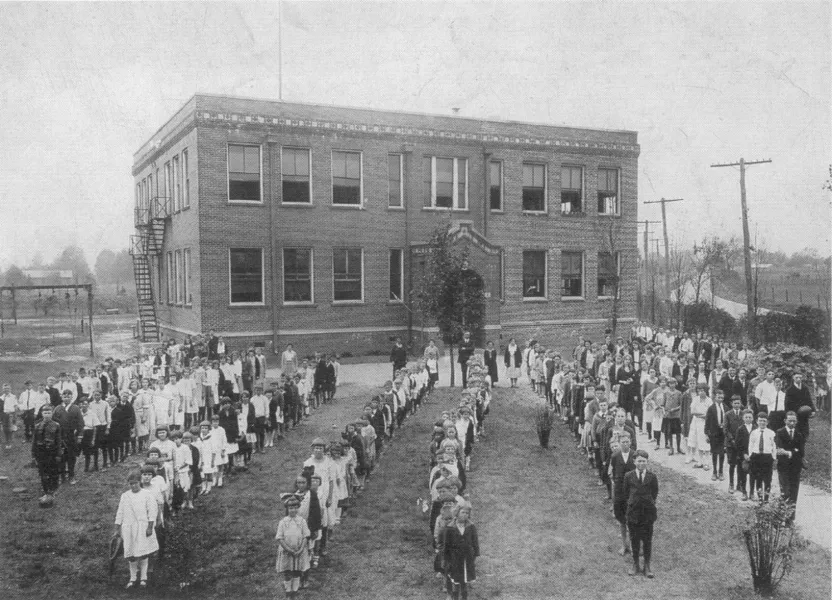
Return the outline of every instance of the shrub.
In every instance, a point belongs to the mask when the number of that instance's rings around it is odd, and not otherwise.
[[[799,306],[794,314],[773,312],[757,317],[757,332],[759,340],[764,344],[779,342],[786,342],[818,349],[825,349],[829,347],[830,341],[830,323],[828,315],[825,311],[808,306]],[[744,316],[740,323],[741,329],[746,326],[746,319]]]
[[[778,498],[769,502],[760,503],[753,508],[742,531],[748,553],[755,593],[765,596],[771,596],[781,581],[788,573],[791,567],[796,551],[806,546],[807,542],[796,533],[792,520],[795,506],[782,498]]]

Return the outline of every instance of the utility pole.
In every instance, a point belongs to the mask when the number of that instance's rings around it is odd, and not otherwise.
[[[749,336],[753,342],[756,338],[756,311],[754,303],[752,280],[750,250],[750,236],[748,222],[748,213],[746,193],[745,172],[747,166],[761,164],[772,163],[771,159],[752,161],[745,161],[742,157],[739,162],[731,163],[711,164],[712,168],[732,167],[739,166],[740,170],[740,182],[742,217],[743,229],[744,251],[744,259],[746,286],[746,299],[749,328]]]
[[[638,221],[639,224],[644,224],[643,238],[644,268],[644,274],[645,288],[648,280],[649,258],[648,242],[649,236],[649,224],[659,223],[661,221],[655,221],[646,220],[642,221]]]
[[[670,202],[678,202],[684,200],[681,198],[669,199],[661,198],[660,200],[654,201],[647,201],[643,204],[655,204],[660,203],[662,211],[663,235],[664,239],[665,259],[665,293],[669,302],[671,293],[670,286],[669,241],[667,227],[666,208],[666,204]]]

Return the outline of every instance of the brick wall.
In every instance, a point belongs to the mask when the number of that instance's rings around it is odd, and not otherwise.
[[[168,308],[163,321],[176,330],[209,330],[239,335],[240,341],[270,339],[278,349],[299,339],[318,347],[354,348],[361,353],[389,345],[388,337],[407,328],[408,312],[402,304],[388,301],[388,249],[409,247],[410,243],[427,241],[435,228],[466,220],[504,253],[504,302],[496,304],[502,329],[489,331],[488,338],[542,336],[571,336],[573,331],[598,335],[610,315],[612,301],[596,298],[598,252],[608,250],[608,228],[613,224],[615,249],[621,256],[620,319],[634,318],[637,274],[637,149],[633,132],[608,132],[515,124],[487,124],[473,120],[383,113],[215,98],[197,104],[199,157],[191,156],[192,182],[198,181],[198,194],[191,192],[194,209],[199,195],[198,228],[195,224],[197,209],[174,217],[166,239],[172,247],[198,242],[199,253],[192,256],[194,309]],[[592,142],[581,148],[560,148],[416,136],[349,130],[309,131],[245,115],[273,114],[277,107],[294,117],[344,118],[421,126],[457,127],[461,131],[487,130],[518,135],[563,135]],[[468,211],[431,210],[425,207],[422,160],[425,155],[468,159]],[[258,144],[262,150],[263,204],[229,204],[227,200],[227,143]],[[262,307],[229,307],[228,250],[237,247],[262,248],[264,255],[265,301]],[[284,247],[314,248],[314,301],[310,306],[283,305],[282,259]],[[361,208],[332,207],[331,153],[334,148],[362,152],[363,196],[367,203]],[[280,152],[287,145],[312,150],[312,206],[289,206],[282,203]],[[364,302],[344,305],[332,302],[332,249],[340,247],[364,248]],[[522,299],[522,250],[547,250],[547,299],[531,303]],[[540,215],[521,211],[523,161],[546,163],[547,213]],[[560,214],[560,168],[563,163],[584,167],[584,214]],[[597,169],[601,166],[620,169],[621,217],[596,214]],[[580,300],[561,299],[560,251],[577,250],[584,252],[584,297]],[[402,152],[405,157],[405,210],[388,208],[387,154]],[[503,161],[503,212],[485,211],[487,158]],[[223,111],[223,119],[205,118],[202,110]],[[188,135],[180,143],[193,144]],[[234,110],[243,116],[232,120]]]

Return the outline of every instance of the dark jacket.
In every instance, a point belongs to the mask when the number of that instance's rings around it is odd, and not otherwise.
[[[471,581],[476,578],[475,563],[475,558],[479,556],[480,552],[476,526],[470,523],[465,527],[465,531],[461,534],[456,526],[446,527],[440,536],[440,543],[442,555],[442,561],[445,573],[454,581],[459,583],[467,581]]]
[[[32,447],[32,454],[36,459],[45,460],[61,456],[63,447],[62,431],[59,423],[52,419],[47,420],[43,419],[35,425],[34,429]]]
[[[725,444],[726,448],[737,448],[736,439],[736,435],[739,427],[743,425],[743,418],[740,410],[740,415],[735,414],[733,410],[725,412],[723,432],[724,430]]]
[[[518,346],[514,354],[514,360],[515,364],[519,369],[522,364],[522,349]],[[508,346],[504,353],[504,363],[506,367],[509,367],[511,363],[511,354],[509,351]]]
[[[627,499],[627,523],[638,525],[653,523],[657,519],[656,500],[658,493],[658,482],[656,477],[652,472],[645,470],[643,484],[639,479],[637,469],[627,473],[624,478],[623,489],[623,494]]]
[[[747,431],[744,423],[741,423],[735,432],[735,446],[738,452],[743,456],[749,453],[748,449],[750,437],[750,432]],[[752,431],[756,428],[756,424],[752,424]]]
[[[466,341],[462,340],[459,344],[458,361],[459,364],[463,364],[467,363],[468,359],[473,355],[475,350],[475,346],[473,340]]]
[[[816,410],[811,398],[807,385],[804,383],[801,388],[791,385],[785,392],[785,410],[797,412],[802,406],[807,406],[811,408],[813,412]],[[808,416],[798,415],[797,429],[806,437],[809,431]]]
[[[53,415],[52,419],[59,424],[65,442],[71,442],[71,446],[75,444],[75,439],[82,434],[84,427],[83,416],[79,408],[75,403],[68,406],[61,404],[54,409]]]
[[[778,471],[790,471],[799,473],[803,466],[805,438],[801,432],[796,426],[793,438],[789,435],[787,426],[777,430],[775,434],[775,443],[777,447],[792,452],[792,456],[782,455],[778,455],[777,462],[777,467]]]
[[[707,408],[705,419],[705,433],[708,438],[713,450],[713,446],[720,446],[724,445],[725,439],[724,427],[727,419],[726,412],[723,406],[723,422],[721,427],[718,420],[717,404],[713,403]]]
[[[407,363],[407,353],[406,348],[402,345],[403,346],[394,345],[392,349],[391,348],[390,361],[396,369],[404,367]]]
[[[219,411],[219,426],[225,430],[226,434],[226,438],[229,443],[233,443],[236,442],[240,435],[237,417],[237,411],[232,407],[227,405]],[[252,413],[255,411],[251,410],[248,412]]]
[[[612,469],[612,478],[616,497],[623,493],[623,484],[626,474],[635,469],[634,455],[635,451],[631,447],[626,463],[623,459],[623,455],[620,450],[615,452],[612,456],[610,462]]]

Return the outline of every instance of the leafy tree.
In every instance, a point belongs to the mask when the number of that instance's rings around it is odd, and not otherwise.
[[[84,282],[92,280],[92,275],[90,269],[83,251],[79,246],[71,245],[65,248],[52,264],[52,268],[62,270],[72,270],[74,278],[76,282]]]
[[[4,277],[6,286],[18,286],[26,284],[26,277],[20,268],[15,265],[11,265],[7,270]]]
[[[428,245],[427,261],[416,296],[416,309],[437,323],[442,341],[449,346],[451,365],[451,387],[455,382],[454,355],[453,348],[462,338],[464,331],[478,330],[483,326],[485,317],[485,298],[482,279],[474,270],[467,268],[468,247],[463,247],[461,251],[455,251],[447,228],[438,228],[434,233]]]

